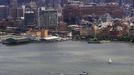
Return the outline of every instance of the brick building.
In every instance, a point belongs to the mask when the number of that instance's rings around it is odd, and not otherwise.
[[[105,14],[105,13],[109,13],[113,18],[122,18],[124,16],[124,12],[123,9],[118,6],[114,5],[110,5],[98,6],[83,6],[73,5],[69,5],[65,7],[64,6],[63,13],[64,20],[68,20],[72,18],[81,17],[87,17],[89,15],[93,15],[94,14],[98,16],[101,16]]]

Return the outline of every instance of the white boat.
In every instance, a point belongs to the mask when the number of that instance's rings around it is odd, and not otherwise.
[[[104,43],[110,43],[112,41],[106,40],[102,40],[99,42]]]
[[[60,75],[65,75],[61,73]]]
[[[110,57],[108,60],[108,64],[111,64],[112,63],[112,59]]]
[[[83,72],[78,75],[88,75],[88,73],[83,71]]]
[[[49,37],[44,37],[43,40],[48,41],[60,41],[62,39],[60,37],[56,36],[47,36]]]

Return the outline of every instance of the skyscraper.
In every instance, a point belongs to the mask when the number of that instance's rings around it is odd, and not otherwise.
[[[52,28],[55,28],[58,24],[58,15],[57,17],[58,13],[57,15],[57,10],[44,10],[46,11],[41,11],[39,14],[39,23],[40,21],[39,25],[40,23],[39,27],[45,27],[50,28],[48,27]]]
[[[45,0],[45,5],[46,7],[50,7],[54,8],[58,6],[59,4],[65,2],[61,0]]]
[[[119,5],[122,6],[122,0],[119,0]]]
[[[17,0],[10,0],[10,6],[13,8],[17,8],[18,4]]]
[[[8,6],[4,5],[0,5],[0,19],[4,19],[7,18],[8,14]]]
[[[134,0],[133,0],[132,4],[133,10],[134,8]]]
[[[37,4],[36,0],[30,0],[29,5],[30,3],[30,7],[34,9],[35,8],[37,8]]]
[[[17,0],[10,0],[9,11],[9,17],[15,19],[17,19],[17,10],[18,4]]]

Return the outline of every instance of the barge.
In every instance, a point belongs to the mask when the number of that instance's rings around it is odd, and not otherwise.
[[[32,40],[28,38],[24,37],[20,38],[9,38],[5,40],[2,41],[2,44],[7,45],[15,45],[26,44],[32,42]]]

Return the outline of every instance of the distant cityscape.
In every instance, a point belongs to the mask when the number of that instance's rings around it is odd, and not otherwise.
[[[94,37],[95,34],[97,38],[104,39],[108,39],[106,38],[113,39],[120,38],[125,39],[127,36],[127,39],[132,40],[134,41],[134,0],[0,0],[0,31],[3,36],[3,32],[7,34],[14,33],[16,34],[25,33],[26,35],[40,37],[40,38],[45,37],[49,35],[58,35],[61,37],[68,37],[68,34],[72,33],[71,34],[72,38],[75,39],[86,39],[90,37]],[[41,32],[47,30],[48,32],[47,33]],[[41,33],[39,35],[38,31],[39,32]]]
[[[0,75],[134,75],[134,0],[0,0]]]

